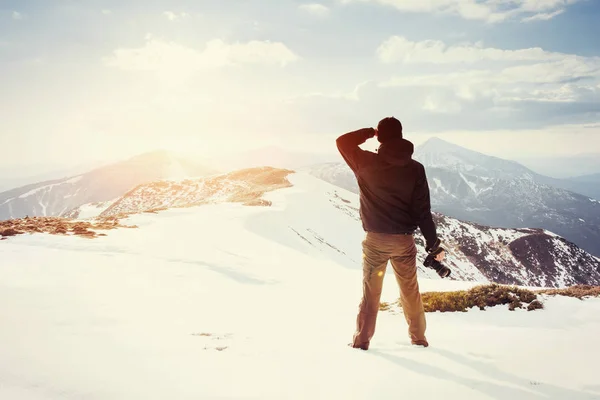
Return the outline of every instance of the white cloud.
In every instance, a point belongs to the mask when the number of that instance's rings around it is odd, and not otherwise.
[[[13,11],[12,15],[12,19],[17,20],[22,20],[23,18],[23,14],[17,11]]]
[[[227,43],[219,39],[215,39],[208,42],[203,50],[199,50],[176,43],[153,38],[151,35],[147,35],[145,45],[139,48],[121,48],[114,50],[111,56],[104,58],[104,65],[130,71],[153,71],[167,78],[179,78],[189,76],[197,71],[215,69],[223,67],[247,64],[270,65],[277,65],[283,67],[300,59],[297,55],[280,42],[258,41],[252,41],[244,43]]]
[[[551,60],[560,60],[566,57],[566,54],[545,51],[539,47],[515,50],[505,50],[494,48],[484,48],[481,43],[454,45],[450,46],[441,41],[435,40],[426,40],[418,42],[414,42],[400,36],[393,36],[385,41],[378,47],[377,52],[380,61],[384,63],[432,63],[436,64],[459,63],[473,63],[483,61],[528,61]]]
[[[565,12],[565,10],[564,9],[560,9],[556,11],[551,13],[539,13],[532,16],[528,17],[522,19],[523,22],[540,21],[550,20],[551,19]]]
[[[113,12],[109,9],[104,9],[100,11],[103,12],[101,13],[105,15],[109,15]]]
[[[574,103],[585,102],[594,103],[600,91],[593,81],[598,81],[597,67],[586,71],[578,67],[563,63],[551,63],[526,66],[518,66],[506,68],[499,71],[493,70],[482,70],[396,77],[384,82],[379,83],[380,88],[410,87],[431,93],[450,95],[442,101],[430,103],[451,105],[455,100],[472,103],[483,100],[487,100],[496,105],[527,101],[538,102],[551,102]],[[583,76],[596,73],[595,77],[580,81],[568,82],[573,77]],[[428,110],[434,111],[432,105]],[[457,110],[453,105],[452,109]]]
[[[563,12],[565,7],[582,0],[460,0],[337,0],[344,4],[361,2],[366,3],[376,3],[396,8],[403,12],[426,13],[435,13],[455,15],[470,20],[481,20],[491,23],[495,23],[516,17],[523,17],[523,21],[529,21],[528,16],[538,20],[549,19]]]
[[[311,3],[309,4],[303,4],[299,6],[299,10],[300,9],[313,15],[319,17],[324,17],[328,15],[330,11],[329,8],[321,4],[317,3]]]
[[[438,93],[428,95],[425,99],[424,98],[422,109],[433,113],[448,114],[453,114],[458,113],[462,110],[462,106],[458,102],[451,99]]]
[[[162,14],[168,19],[171,21],[175,21],[181,18],[185,18],[189,16],[189,14],[184,12],[178,13],[177,13],[170,11],[166,11]]]
[[[424,129],[440,129],[445,125],[468,130],[538,126],[542,122],[561,123],[578,120],[583,121],[591,120],[600,116],[600,57],[585,57],[569,54],[547,51],[541,48],[511,49],[487,48],[480,43],[472,44],[448,45],[442,41],[432,40],[413,42],[402,37],[393,37],[377,49],[380,60],[388,65],[401,64],[401,72],[390,78],[384,77],[345,94],[321,94],[319,106],[329,112],[350,115],[354,118],[372,118],[373,110],[377,109],[381,114],[401,109],[408,122]],[[309,109],[314,114],[319,110]]]

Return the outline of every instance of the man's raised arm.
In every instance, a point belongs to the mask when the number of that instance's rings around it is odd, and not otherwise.
[[[375,136],[377,132],[374,128],[364,128],[351,132],[347,133],[339,137],[336,141],[337,148],[344,159],[351,169],[356,173],[365,157],[366,151],[362,150],[359,146],[364,143],[369,139]]]

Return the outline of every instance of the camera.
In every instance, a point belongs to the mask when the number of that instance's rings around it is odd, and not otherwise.
[[[451,270],[440,262],[434,258],[445,249],[439,248],[434,252],[430,253],[424,260],[423,265],[429,268],[434,269],[441,278],[445,278],[451,275]]]

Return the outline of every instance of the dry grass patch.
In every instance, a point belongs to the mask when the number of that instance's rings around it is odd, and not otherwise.
[[[519,307],[528,311],[543,309],[544,305],[538,298],[538,294],[554,296],[558,295],[577,298],[581,300],[592,297],[600,297],[600,286],[578,285],[562,289],[529,290],[513,286],[494,284],[478,285],[468,290],[445,292],[423,292],[422,296],[425,312],[465,312],[474,307],[484,310],[489,307],[501,305],[507,305],[509,310],[513,311]],[[392,306],[402,307],[399,300],[393,303],[381,302],[379,307],[380,311],[392,311]]]
[[[443,292],[427,292],[422,294],[424,305],[426,312],[442,311],[440,312],[457,311],[464,312],[473,307],[477,307],[481,310],[500,305],[508,305],[508,309],[512,311],[518,308],[524,308],[537,299],[536,294],[529,290],[523,289],[513,286],[507,286],[495,284],[477,286],[465,291]]]
[[[537,299],[537,295],[533,291],[512,286],[507,286],[496,284],[489,284],[474,287],[468,290],[445,292],[426,292],[422,293],[423,304],[426,312],[465,312],[474,307],[484,310],[488,307],[492,307],[500,305],[507,305],[509,310],[513,311],[518,308],[523,308],[530,311],[544,307]],[[385,311],[390,309],[390,303],[382,303],[379,309]],[[401,306],[399,300],[394,304]]]
[[[558,295],[577,298],[581,300],[585,298],[592,297],[600,297],[600,286],[582,285],[576,285],[571,287],[562,289],[551,289],[536,291],[540,294],[553,295]]]
[[[0,221],[0,235],[4,240],[8,237],[28,233],[46,233],[54,235],[74,235],[87,238],[95,238],[99,236],[106,236],[105,234],[95,232],[95,230],[109,230],[123,227],[134,228],[136,227],[123,225],[116,219],[106,219],[93,222],[85,221],[75,221],[59,217],[27,217],[25,218]]]

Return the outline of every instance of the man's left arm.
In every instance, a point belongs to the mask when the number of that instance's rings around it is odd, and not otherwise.
[[[368,152],[360,148],[360,145],[364,143],[369,139],[375,136],[377,132],[374,128],[364,128],[359,130],[347,133],[339,137],[336,141],[337,148],[349,167],[356,173],[364,163]]]

